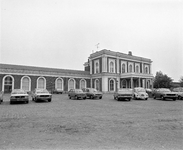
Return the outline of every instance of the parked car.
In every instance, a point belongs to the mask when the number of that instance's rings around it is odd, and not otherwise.
[[[147,95],[149,94],[147,94],[145,89],[141,87],[137,87],[133,89],[133,97],[136,101],[138,99],[147,100],[149,96]]]
[[[80,89],[70,89],[68,93],[68,95],[69,99],[73,98],[77,99],[81,98],[79,99],[86,99],[86,93],[84,92]]]
[[[20,102],[29,103],[29,96],[26,91],[25,91],[22,89],[16,89],[12,90],[10,97],[10,104],[13,104],[15,102]]]
[[[176,93],[178,97],[178,99],[183,99],[183,87],[177,87],[179,88],[174,88],[172,91]]]
[[[176,100],[178,96],[176,93],[177,92],[171,92],[170,89],[164,88],[158,88],[160,89],[156,89],[154,92],[154,99],[159,98],[163,100],[167,99],[171,99]]]
[[[63,92],[63,90],[59,89],[55,89],[51,92],[54,94],[62,94]]]
[[[3,97],[4,93],[2,90],[0,93],[0,105],[3,101]]]
[[[128,88],[120,88],[122,89],[118,89],[118,91],[114,93],[114,99],[119,100],[117,101],[122,100],[126,100],[130,101],[132,99],[133,95],[133,90]]]
[[[32,93],[32,100],[36,102],[39,101],[46,101],[51,102],[52,98],[52,94],[49,93],[48,90],[44,89],[35,89]]]
[[[94,88],[85,88],[81,89],[84,90],[82,91],[86,93],[86,97],[92,99],[97,98],[102,99],[103,93]]]

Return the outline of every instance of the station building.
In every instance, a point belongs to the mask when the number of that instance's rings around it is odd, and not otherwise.
[[[30,92],[36,88],[42,88],[47,89],[50,91],[57,89],[62,90],[66,92],[73,88],[80,88],[91,87],[103,92],[113,92],[120,88],[132,88],[137,87],[152,88],[153,82],[152,84],[153,77],[151,67],[152,61],[149,59],[132,55],[132,51],[126,54],[120,52],[116,52],[104,49],[91,54],[88,58],[88,61],[84,63],[84,71],[75,70],[61,69],[39,67],[27,66],[16,65],[4,64],[0,64],[0,91],[4,91],[6,93],[11,92],[12,89],[16,89],[20,88]]]

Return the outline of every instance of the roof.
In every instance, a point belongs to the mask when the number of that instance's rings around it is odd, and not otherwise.
[[[0,62],[0,69],[12,69],[21,70],[36,71],[43,71],[48,72],[46,71],[51,72],[62,73],[77,74],[89,75],[90,74],[89,71],[75,70],[64,69],[52,68],[41,67],[29,66],[18,65],[8,64],[1,64]]]
[[[99,57],[97,56],[102,56],[104,54],[110,55],[115,57],[119,57],[129,59],[137,60],[138,61],[142,61],[150,63],[152,62],[151,59],[146,58],[137,56],[133,56],[130,50],[130,54],[120,53],[122,52],[117,52],[109,50],[104,49],[102,50],[101,50],[91,54],[89,58],[91,59],[92,58]]]

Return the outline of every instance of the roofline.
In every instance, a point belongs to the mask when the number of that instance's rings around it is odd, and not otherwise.
[[[89,57],[90,59],[100,56],[107,54],[105,55],[111,55],[117,57],[123,57],[123,58],[135,60],[140,61],[144,61],[152,63],[151,59],[146,58],[142,57],[136,56],[131,55],[119,52],[117,52],[109,50],[104,49],[99,51],[98,51],[89,55],[91,56]]]
[[[55,72],[68,73],[73,73],[78,74],[76,73],[82,74],[80,73],[84,74],[88,74],[89,76],[89,71],[75,70],[66,69],[52,68],[42,67],[30,66],[22,65],[6,64],[0,63],[0,69],[17,69],[26,70],[41,71],[51,71]]]

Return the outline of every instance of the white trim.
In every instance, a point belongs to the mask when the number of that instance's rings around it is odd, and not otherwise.
[[[14,88],[14,77],[11,75],[5,75],[2,80],[2,90],[4,93],[4,86],[5,78],[9,76],[10,77],[12,78],[12,91]]]
[[[76,87],[76,82],[74,78],[70,78],[68,81],[68,92],[71,88],[69,86],[70,79],[71,80],[75,81],[74,82],[74,90]]]
[[[107,72],[111,73],[115,73],[116,72],[115,67],[116,69],[115,63],[115,59],[109,59],[108,64],[108,69],[109,71]],[[113,72],[110,72],[110,65],[111,61],[113,64]]]
[[[135,73],[141,73],[140,72],[140,64],[139,63],[135,63]],[[137,72],[136,68],[138,65],[138,72]]]
[[[96,74],[100,73],[100,67],[99,58],[98,60],[94,60],[94,74]],[[96,65],[98,62],[98,73],[95,71],[97,70]]]
[[[37,81],[36,88],[38,88],[38,81],[41,77],[44,81],[44,88],[42,89],[46,89],[46,78],[42,76],[41,76],[37,78]]]
[[[95,79],[94,83],[95,89],[100,90],[100,83],[99,79]],[[97,89],[96,82],[97,80],[99,84],[99,89]]]
[[[21,79],[21,90],[23,85],[23,80],[24,78],[28,78],[29,80],[29,87],[28,91],[31,91],[31,78],[28,76],[23,76]]]
[[[121,61],[121,74],[123,74],[122,71],[122,66],[124,63],[125,67],[125,73],[127,73],[127,61]]]
[[[114,78],[111,78],[109,81],[109,91],[112,92],[116,91],[116,80],[115,82]],[[111,90],[110,89],[110,81],[113,81],[113,85],[114,87],[113,88],[115,89]]]
[[[64,86],[64,80],[60,77],[58,77],[55,81],[55,89],[58,89],[57,86],[57,81],[60,79],[62,83],[62,89],[60,89],[58,90],[63,90]]]
[[[80,90],[81,88],[81,82],[84,81],[85,83],[84,88],[86,88],[87,84],[87,83],[85,79],[81,79],[80,82]]]
[[[134,63],[133,62],[129,62],[128,65],[128,73],[134,73]],[[130,65],[132,65],[132,72],[130,72]]]

